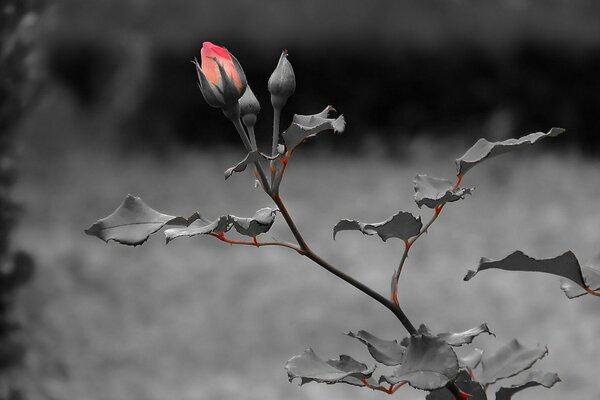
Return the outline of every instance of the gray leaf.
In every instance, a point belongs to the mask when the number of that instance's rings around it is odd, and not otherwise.
[[[293,120],[290,126],[282,135],[284,141],[288,151],[292,151],[300,144],[307,139],[315,136],[320,132],[331,129],[336,133],[342,133],[345,127],[345,120],[342,114],[337,119],[327,118],[330,111],[334,111],[333,107],[327,106],[322,112],[312,115],[294,115]]]
[[[542,386],[550,389],[555,384],[561,381],[556,373],[545,373],[538,371],[531,371],[519,379],[518,381],[507,387],[501,387],[496,393],[496,400],[510,400],[515,393],[531,387]]]
[[[310,348],[299,355],[295,356],[288,360],[285,366],[290,382],[297,377],[301,379],[300,385],[313,381],[321,383],[333,384],[338,383],[345,383],[362,386],[361,380],[370,378],[375,369],[374,365],[370,367],[361,363],[346,355],[341,355],[339,359],[335,360],[322,361]]]
[[[587,287],[594,291],[600,290],[600,252],[597,256],[585,265],[581,267],[581,273],[584,281]],[[579,285],[577,285],[568,280],[561,280],[561,288],[565,293],[568,298],[575,298],[589,293]]]
[[[259,151],[253,151],[248,153],[244,159],[234,166],[226,170],[224,174],[226,180],[235,172],[243,172],[246,168],[249,163],[253,163],[259,160]]]
[[[478,326],[459,333],[441,333],[436,336],[447,343],[452,346],[461,346],[465,344],[471,343],[475,337],[483,333],[487,333],[491,335],[495,336],[489,329],[486,323],[482,323],[482,324]]]
[[[243,235],[253,237],[266,232],[270,229],[274,222],[277,209],[273,209],[266,207],[257,211],[252,218],[242,218],[231,215],[231,218],[233,225],[237,232]]]
[[[522,146],[531,145],[546,137],[554,137],[566,131],[561,128],[552,128],[549,132],[545,133],[542,132],[532,133],[517,139],[513,138],[498,142],[490,142],[484,139],[480,139],[462,156],[456,160],[457,172],[458,176],[464,176],[465,173],[473,167],[486,159],[505,153]]]
[[[401,346],[395,339],[390,341],[381,339],[363,330],[361,330],[356,333],[348,332],[347,335],[357,339],[366,345],[371,356],[377,361],[385,365],[392,366],[398,365],[401,363],[402,357],[405,351],[405,347]]]
[[[516,375],[528,369],[537,361],[547,355],[548,351],[546,347],[542,347],[528,348],[522,345],[514,338],[511,342],[500,348],[497,352],[490,356],[486,357],[482,360],[482,372],[478,382],[484,385],[488,385],[494,383],[498,380],[508,378]]]
[[[420,208],[424,205],[429,208],[433,209],[448,202],[453,202],[462,199],[464,199],[467,194],[471,194],[473,188],[459,188],[454,191],[454,185],[451,181],[444,179],[430,177],[426,175],[417,175],[414,181],[415,201],[419,208]]]
[[[502,260],[493,260],[485,258],[481,258],[477,271],[469,270],[464,278],[465,282],[469,280],[480,271],[493,268],[514,271],[521,271],[542,272],[557,275],[571,280],[579,285],[583,285],[583,279],[581,275],[580,265],[575,255],[570,250],[557,257],[549,259],[535,259],[526,255],[520,251],[516,251]]]
[[[417,331],[419,334],[431,337],[436,337],[446,342],[451,346],[461,346],[472,342],[474,338],[484,332],[494,336],[496,336],[490,332],[486,323],[483,323],[478,326],[459,333],[446,333],[434,334],[425,324],[421,324]],[[406,346],[408,345],[409,338],[408,337],[401,340],[401,345]]]
[[[262,158],[269,160],[273,160],[280,156],[279,155],[272,157],[258,151],[250,151],[244,159],[234,166],[226,170],[224,174],[226,180],[235,172],[244,172],[248,164],[254,163],[258,161]]]
[[[488,400],[484,389],[479,383],[472,381],[470,375],[465,371],[460,371],[455,381],[456,386],[463,392],[469,395],[469,400]],[[456,400],[455,396],[446,388],[441,388],[431,392],[426,396],[426,400]]]
[[[119,207],[113,213],[106,217],[97,221],[85,231],[86,234],[97,237],[107,242],[112,240],[125,245],[139,245],[144,243],[150,235],[156,232],[166,225],[188,225],[188,220],[184,218],[163,214],[151,208],[139,197],[127,195]]]
[[[173,228],[165,230],[165,234],[167,243],[179,237],[184,236],[190,237],[202,234],[219,233],[224,233],[231,229],[232,221],[230,216],[221,216],[213,221],[208,221],[204,218],[200,218],[196,220],[187,227]]]
[[[483,350],[478,348],[474,348],[473,350],[468,353],[464,356],[458,356],[459,367],[475,369],[480,363],[484,352]]]
[[[449,345],[440,339],[423,335],[411,336],[408,340],[408,345],[403,357],[401,365],[397,368],[391,376],[381,376],[381,380],[391,384],[396,384],[405,381],[415,388],[425,390],[433,390],[444,387],[447,383],[455,378],[458,373],[458,363],[457,356]]]
[[[378,234],[384,242],[393,237],[405,240],[417,235],[422,227],[422,223],[420,217],[416,218],[411,214],[407,212],[399,212],[386,220],[378,223],[364,223],[353,220],[342,220],[337,223],[332,231],[334,240],[338,232],[348,230],[358,230],[367,235],[371,235]]]

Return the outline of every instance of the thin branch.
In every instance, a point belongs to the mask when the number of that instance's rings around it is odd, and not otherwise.
[[[364,284],[331,265],[320,257],[310,249],[295,224],[285,205],[278,194],[271,196],[275,202],[298,243],[305,256],[331,273],[353,286],[389,309],[398,319],[409,333],[413,335],[418,332],[404,313],[401,308],[383,296]]]
[[[361,381],[365,387],[369,388],[376,391],[380,391],[387,394],[391,395],[392,394],[398,389],[408,382],[405,381],[395,385],[393,384],[392,384],[387,388],[383,386],[373,386],[369,383],[367,379],[362,379]]]
[[[250,142],[241,122],[239,116],[236,118],[230,118],[236,129],[247,151],[250,152],[257,149],[253,147],[251,142]],[[270,193],[270,186],[262,167],[258,161],[255,161],[254,164],[256,171],[258,175],[258,179],[263,188],[266,193]]]
[[[424,234],[428,232],[428,230],[438,218],[445,205],[445,203],[438,206],[434,209],[434,214],[430,220],[423,226],[418,234],[405,242],[405,247],[398,267],[394,273],[391,282],[391,298],[394,303],[399,306],[398,293],[398,285],[401,271],[408,257],[408,254],[413,244]],[[453,188],[453,192],[457,190],[463,178],[460,174]]]
[[[257,144],[255,135],[254,126],[249,126],[247,128],[250,140],[251,146],[253,150],[257,150]]]
[[[214,237],[223,242],[234,245],[241,245],[254,246],[258,248],[265,246],[272,246],[285,247],[293,250],[299,253],[299,254],[303,254],[303,252],[298,246],[291,243],[275,241],[271,242],[258,242],[255,236],[252,241],[241,241],[233,240],[228,238],[222,233],[210,233],[209,235]]]
[[[273,122],[272,148],[271,156],[274,157],[277,155],[277,148],[279,141],[280,118],[281,112],[281,108],[274,107]],[[270,165],[271,175],[271,184],[274,185],[276,168],[275,170],[275,161],[271,161]]]

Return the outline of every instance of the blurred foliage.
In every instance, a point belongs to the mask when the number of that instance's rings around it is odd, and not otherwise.
[[[37,18],[35,12],[41,8],[41,1],[1,0],[0,5],[0,181],[0,244],[0,400],[14,400],[23,398],[18,387],[11,382],[9,371],[19,366],[25,355],[25,346],[16,334],[20,328],[12,314],[16,291],[32,279],[34,270],[33,260],[29,255],[22,251],[12,252],[10,244],[10,237],[19,209],[12,199],[10,193],[15,180],[14,155],[14,141],[13,128],[23,115],[23,111],[32,98],[32,74],[30,52],[31,44],[28,39],[28,30]]]
[[[600,40],[599,3],[585,0],[567,1],[506,0],[500,1],[439,0],[423,3],[404,1],[343,2],[334,0],[322,2],[264,1],[257,3],[238,0],[214,3],[179,0],[167,3],[156,0],[89,2],[67,0],[54,10],[46,39],[48,66],[56,80],[71,93],[83,110],[107,112],[119,125],[129,145],[142,143],[161,150],[175,138],[195,146],[238,141],[225,119],[220,119],[204,102],[196,86],[196,74],[188,61],[197,56],[203,40],[225,45],[242,62],[252,87],[263,106],[263,116],[258,118],[257,133],[270,131],[271,116],[266,83],[282,48],[289,48],[299,87],[284,112],[284,122],[294,113],[311,113],[322,109],[326,100],[353,121],[344,142],[350,147],[367,136],[386,139],[391,153],[403,148],[405,139],[416,134],[453,135],[499,139],[561,125],[571,131],[586,152],[598,153],[597,132],[600,128],[594,106],[600,102]]]

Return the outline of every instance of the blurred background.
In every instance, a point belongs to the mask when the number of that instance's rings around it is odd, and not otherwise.
[[[117,207],[127,193],[138,195],[159,212],[186,216],[198,211],[212,218],[226,213],[247,216],[270,203],[254,186],[251,174],[239,174],[224,182],[222,172],[245,156],[236,133],[220,112],[204,103],[190,59],[198,57],[203,40],[227,47],[240,61],[263,108],[257,126],[258,143],[269,148],[272,113],[266,83],[283,49],[288,49],[297,80],[297,90],[282,113],[283,128],[294,114],[316,113],[331,103],[349,122],[343,136],[324,134],[294,154],[281,193],[312,247],[340,268],[385,294],[402,251],[400,243],[348,233],[331,238],[331,228],[341,218],[380,222],[401,209],[430,218],[412,202],[412,181],[416,172],[452,179],[455,160],[479,137],[500,140],[561,126],[569,132],[560,137],[485,163],[471,172],[463,184],[477,187],[474,195],[445,209],[443,217],[413,249],[400,284],[400,301],[415,324],[426,323],[435,331],[462,331],[486,321],[498,339],[478,338],[475,344],[489,352],[516,337],[525,345],[547,344],[551,352],[536,369],[559,373],[563,381],[552,389],[529,389],[515,399],[597,399],[600,319],[598,298],[565,299],[556,277],[488,271],[467,283],[461,277],[483,257],[502,258],[517,248],[536,257],[554,257],[571,248],[583,263],[594,256],[600,242],[599,194],[600,3],[590,0],[275,1],[103,0],[1,0],[0,5],[2,39],[0,101],[0,176],[2,277],[13,277],[0,294],[0,399],[52,400],[267,399],[380,399],[387,395],[351,387],[309,384],[301,388],[286,381],[284,361],[312,346],[323,359],[345,353],[369,362],[367,351],[343,332],[365,329],[385,339],[402,338],[406,332],[386,309],[286,249],[230,247],[204,236],[165,245],[160,233],[140,247],[130,248],[87,237],[82,230]],[[406,388],[396,393],[399,398],[423,399],[426,393]],[[280,221],[271,232],[279,239],[292,240]]]

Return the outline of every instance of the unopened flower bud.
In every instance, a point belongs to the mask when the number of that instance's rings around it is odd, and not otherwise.
[[[247,88],[243,95],[239,100],[241,118],[243,122],[246,127],[254,126],[256,123],[257,116],[260,111],[260,105],[257,99],[249,86]]]
[[[286,103],[288,98],[294,93],[296,85],[295,76],[291,63],[287,60],[287,50],[284,50],[281,55],[277,65],[268,82],[268,88],[271,95],[271,101],[274,108],[281,109]]]
[[[201,51],[201,64],[194,60],[199,80],[200,88],[204,98],[210,106],[217,108],[230,108],[237,105],[238,101],[246,89],[247,85],[245,74],[241,66],[235,57],[224,48],[213,44],[209,42],[204,42]]]

